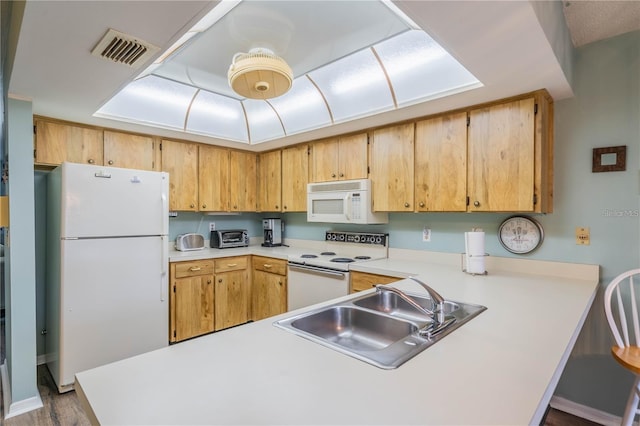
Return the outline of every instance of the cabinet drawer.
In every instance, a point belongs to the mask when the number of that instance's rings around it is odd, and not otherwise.
[[[248,263],[247,256],[239,256],[237,257],[232,257],[217,259],[215,261],[215,273],[218,273],[246,269]]]
[[[358,272],[354,271],[355,272],[351,272],[351,293],[367,290],[373,287],[378,284],[387,284],[404,279],[401,278],[390,276],[374,274]]]
[[[287,267],[287,262],[286,260],[257,256],[253,256],[253,269],[281,275],[286,275]]]
[[[214,261],[209,259],[205,260],[183,262],[179,262],[175,263],[175,278],[179,278],[202,275],[210,274],[214,274]]]

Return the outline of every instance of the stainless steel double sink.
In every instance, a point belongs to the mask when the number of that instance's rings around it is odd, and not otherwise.
[[[374,293],[358,295],[351,299],[318,308],[277,321],[274,325],[312,341],[373,365],[385,369],[395,369],[470,320],[487,308],[483,306],[445,300],[444,308],[446,321],[439,325],[430,317],[419,311],[396,293],[378,290]],[[433,309],[433,304],[430,298],[410,293],[405,294],[425,309]]]

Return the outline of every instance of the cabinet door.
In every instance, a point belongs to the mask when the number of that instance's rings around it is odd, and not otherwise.
[[[230,210],[241,212],[255,212],[257,209],[257,157],[256,153],[237,151],[230,151],[230,177],[229,181],[230,191]]]
[[[198,189],[199,211],[229,211],[229,149],[212,146],[207,146],[202,145],[198,147]]]
[[[259,154],[258,159],[258,210],[264,212],[279,212],[281,208],[281,151],[278,150]]]
[[[169,172],[169,209],[172,211],[198,211],[198,146],[195,144],[162,140],[162,171]]]
[[[104,131],[104,164],[110,166],[155,171],[155,145],[152,137],[109,131]]]
[[[303,144],[288,148],[282,149],[282,212],[305,212],[307,209],[306,197],[309,172],[309,150],[307,145]]]
[[[176,279],[174,289],[175,293],[174,297],[175,303],[175,340],[179,341],[214,331],[214,294],[213,275],[201,275],[186,278]]]
[[[249,312],[250,296],[248,274],[248,270],[241,270],[216,274],[215,279],[215,329],[218,330],[245,323],[249,320]]]
[[[338,160],[339,158],[338,175],[339,180],[354,179],[363,179],[367,178],[368,157],[367,134],[365,133],[339,138],[339,146]]]
[[[534,207],[534,114],[535,102],[533,97],[508,103],[495,105],[471,111],[468,137],[469,151],[469,171],[468,194],[470,198],[469,211],[532,211]]]
[[[79,163],[103,165],[103,130],[94,129],[40,120],[36,120],[35,151],[35,164],[58,166],[65,161]]]
[[[415,159],[415,202],[417,211],[466,211],[467,153],[467,113],[463,112],[453,115],[447,115],[422,121],[416,122]]]
[[[337,180],[338,176],[339,162],[338,158],[339,152],[338,138],[336,138],[326,140],[313,143],[311,147],[311,154],[310,158],[311,168],[311,182],[321,182]]]
[[[371,172],[370,176],[372,181],[372,202],[374,211],[396,211],[400,212],[413,211],[414,183],[414,123],[378,129],[374,131],[371,146]]]
[[[350,292],[352,293],[360,291],[368,290],[372,288],[379,284],[387,284],[401,280],[402,278],[395,277],[384,275],[373,274],[354,271],[350,275]]]
[[[254,270],[252,284],[252,319],[255,321],[286,312],[287,308],[286,303],[287,298],[286,281],[285,276]]]

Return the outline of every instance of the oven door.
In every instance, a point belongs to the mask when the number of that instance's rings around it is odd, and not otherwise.
[[[289,263],[288,268],[287,287],[288,285],[288,311],[327,301],[347,295],[349,290],[349,272],[332,270],[319,267]]]

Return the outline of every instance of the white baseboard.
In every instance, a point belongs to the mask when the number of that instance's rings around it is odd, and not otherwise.
[[[574,402],[561,397],[553,396],[550,402],[550,406],[555,409],[565,412],[590,421],[595,422],[604,426],[616,426],[620,425],[622,418],[618,416],[583,405]]]
[[[36,396],[15,402],[11,402],[11,389],[9,383],[8,373],[5,361],[0,367],[0,371],[3,394],[3,401],[5,409],[4,418],[5,420],[28,412],[43,407],[43,403],[38,392]]]

